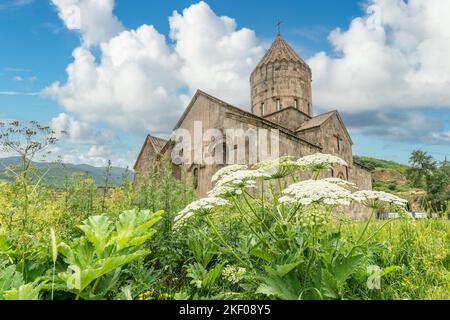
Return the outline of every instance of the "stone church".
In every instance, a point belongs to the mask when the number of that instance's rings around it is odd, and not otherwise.
[[[194,133],[194,122],[203,123],[202,131],[211,128],[222,130],[229,128],[278,130],[279,134],[279,156],[289,155],[296,158],[315,153],[325,153],[339,156],[348,163],[348,167],[336,167],[323,175],[329,177],[337,177],[353,182],[362,190],[370,190],[372,186],[371,172],[353,161],[352,148],[352,140],[338,111],[332,111],[318,115],[313,114],[312,87],[312,73],[310,68],[279,34],[265,55],[250,75],[251,93],[251,112],[248,112],[199,90],[195,95],[173,130],[183,129]],[[139,177],[143,177],[152,165],[160,161],[164,157],[170,161],[175,142],[148,135],[136,161],[134,168],[136,175],[135,185],[139,183]],[[180,177],[181,171],[193,178],[198,197],[204,197],[212,187],[211,178],[215,172],[223,166],[219,165],[208,165],[194,162],[184,166],[184,171],[179,166],[172,164],[175,175]],[[355,218],[363,216],[366,212],[356,207],[351,210]],[[234,150],[227,150],[224,152],[234,152]]]

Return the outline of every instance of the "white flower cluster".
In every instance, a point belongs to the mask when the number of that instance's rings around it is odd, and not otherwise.
[[[208,193],[208,197],[201,199],[190,204],[178,214],[176,218],[174,219],[175,223],[174,227],[178,227],[179,223],[190,218],[198,211],[207,211],[220,206],[229,206],[230,204],[225,198],[234,195],[242,194],[242,189],[247,188],[254,187],[256,183],[256,179],[261,179],[267,177],[268,175],[256,170],[248,170],[248,166],[244,165],[233,165],[221,169],[213,176],[212,181],[216,183],[215,187]]]
[[[351,192],[335,183],[333,183],[323,180],[307,180],[294,184],[283,190],[284,196],[279,199],[279,203],[296,203],[304,205],[309,205],[313,203],[322,203],[328,205],[349,205],[352,199]]]
[[[174,220],[176,224],[182,221],[182,220],[186,220],[193,216],[196,212],[203,211],[207,211],[220,206],[228,206],[231,204],[226,200],[221,198],[213,197],[208,197],[195,201],[190,204],[177,215]]]
[[[245,268],[233,266],[234,265],[228,265],[223,269],[222,274],[223,275],[225,279],[234,284],[237,284],[242,281],[246,273],[247,272]]]
[[[322,169],[330,168],[334,165],[348,166],[345,161],[335,156],[321,153],[304,157],[296,161],[289,157],[283,157],[279,159],[260,162],[250,171],[246,165],[234,165],[223,168],[216,173],[212,179],[216,186],[208,193],[208,197],[191,203],[175,217],[175,226],[189,218],[199,211],[209,211],[217,207],[230,205],[226,198],[236,195],[241,195],[245,189],[255,187],[258,180],[262,180],[286,177],[305,168],[309,168],[318,172]],[[293,184],[282,191],[282,197],[278,199],[280,204],[294,204],[306,206],[314,204],[333,206],[347,206],[353,201],[361,203],[370,208],[378,208],[384,204],[406,206],[407,201],[389,193],[377,191],[358,191],[352,194],[351,189],[356,189],[356,184],[336,178],[327,178],[320,180],[308,180]],[[329,217],[319,206],[304,211],[300,218],[300,223],[307,225],[316,225],[326,222]]]
[[[214,183],[221,179],[223,177],[233,172],[238,171],[249,169],[247,165],[230,165],[219,170],[214,174],[211,180]]]
[[[215,186],[212,190],[207,193],[209,197],[227,198],[236,195],[241,195],[242,193],[242,189],[229,185],[221,185],[219,186]],[[254,186],[249,184],[245,187],[252,187]]]
[[[293,157],[287,156],[286,157],[282,157],[278,159],[269,160],[263,161],[255,165],[254,169],[267,175],[269,179],[276,179],[286,177],[291,175],[303,169],[304,167],[295,161],[294,162]]]
[[[385,204],[396,205],[404,207],[407,205],[408,201],[392,194],[380,191],[374,191],[365,190],[361,191],[358,191],[352,194],[353,201],[354,200],[367,206],[367,207],[376,208],[380,206],[384,203]]]
[[[259,171],[255,170],[245,170],[238,170],[230,171],[226,174],[222,174],[221,178],[217,182],[215,186],[208,194],[208,196],[213,197],[227,197],[233,195],[238,195],[242,194],[242,189],[255,187],[257,179],[264,179],[269,177],[269,175]]]
[[[326,178],[321,180],[324,181],[335,184],[341,187],[346,188],[354,189],[357,188],[356,184],[353,183],[348,181],[337,178]]]
[[[255,170],[238,170],[240,171],[235,171],[223,176],[218,182],[217,180],[216,186],[230,185],[237,186],[245,186],[247,182],[254,183],[259,179],[270,177],[268,175],[262,172]]]
[[[311,168],[314,170],[319,169],[323,169],[330,168],[335,165],[348,166],[348,164],[342,159],[333,155],[317,153],[316,154],[303,157],[297,160],[297,163],[303,166]]]

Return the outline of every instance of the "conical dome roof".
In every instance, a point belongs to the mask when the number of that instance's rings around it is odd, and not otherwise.
[[[259,116],[266,116],[283,110],[292,107],[302,112],[307,115],[312,116],[312,70],[289,45],[282,37],[279,32],[276,38],[270,48],[250,75],[251,98],[252,104],[252,112]]]
[[[289,45],[282,37],[280,32],[277,36],[270,48],[259,63],[255,68],[255,70],[268,64],[280,61],[289,61],[297,63],[306,64],[300,57]]]

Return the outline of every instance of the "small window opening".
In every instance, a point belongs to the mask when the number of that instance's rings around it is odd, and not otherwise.
[[[199,172],[198,168],[195,168],[193,172],[193,181],[194,189],[198,190],[199,180],[198,182],[199,178]]]

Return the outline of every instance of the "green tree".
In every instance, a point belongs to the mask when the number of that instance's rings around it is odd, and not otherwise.
[[[414,150],[410,156],[409,161],[411,166],[406,173],[408,178],[412,183],[414,187],[421,188],[425,188],[431,175],[436,171],[437,165],[433,157],[429,155],[425,152],[420,150]]]
[[[433,211],[438,212],[444,214],[449,211],[450,195],[450,164],[446,161],[445,161],[428,175],[427,179],[426,188],[427,193],[426,200],[429,205]]]

